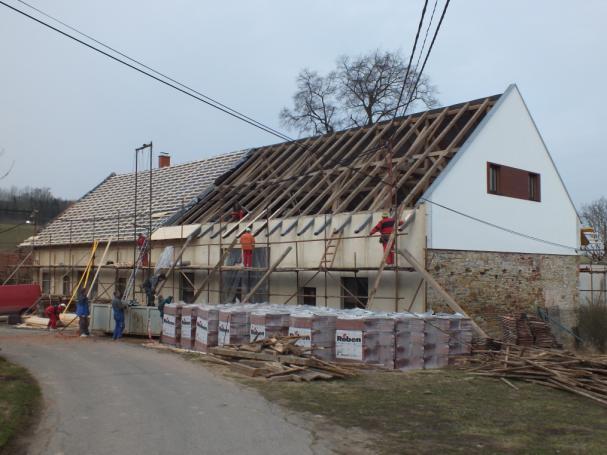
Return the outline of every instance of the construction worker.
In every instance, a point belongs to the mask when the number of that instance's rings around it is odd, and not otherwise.
[[[378,232],[380,233],[380,240],[379,240],[382,245],[384,252],[385,252],[394,229],[395,223],[395,219],[388,214],[390,213],[384,212],[380,221],[376,225],[370,232],[370,235],[373,235]],[[386,265],[394,265],[394,242],[393,242],[389,253],[386,259]],[[400,226],[404,224],[400,220],[398,224]]]
[[[141,286],[146,296],[147,302],[147,306],[154,306],[154,289],[155,287],[152,282],[152,278],[147,277]]]
[[[124,311],[127,305],[121,300],[121,294],[118,290],[114,291],[114,296],[111,302],[115,324],[113,335],[113,340],[117,339],[122,338],[122,336],[125,324],[125,320]]]
[[[148,264],[148,256],[147,249],[148,249],[146,244],[147,242],[147,237],[142,233],[138,233],[138,236],[136,242],[138,250],[139,255],[142,257],[142,266],[147,266]]]
[[[252,262],[253,252],[255,245],[255,238],[251,232],[251,229],[247,227],[244,233],[240,236],[240,241],[242,253],[243,266],[248,268],[252,267]]]
[[[57,323],[60,319],[61,311],[65,308],[65,304],[58,304],[57,302],[53,302],[45,309],[45,316],[49,318],[49,321],[47,325],[47,330],[55,330],[57,327]]]
[[[166,304],[170,304],[173,298],[174,297],[170,296],[165,299],[161,293],[158,297],[158,307],[157,305],[160,314],[160,318],[162,321],[164,313],[164,308]]]
[[[76,314],[79,318],[79,332],[81,337],[89,337],[89,313],[90,315],[89,306],[89,300],[86,294],[86,288],[80,288],[78,292],[78,297],[76,305]]]
[[[233,221],[239,221],[244,218],[245,214],[245,212],[240,203],[236,202],[233,207],[233,209],[230,215],[230,220]]]

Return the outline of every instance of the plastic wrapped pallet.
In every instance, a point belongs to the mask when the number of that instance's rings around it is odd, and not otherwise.
[[[227,306],[219,310],[218,337],[218,346],[233,344],[245,344],[250,342],[250,315],[253,308],[237,305],[239,306]]]
[[[305,337],[296,342],[296,345],[310,349],[310,353],[314,356],[324,360],[331,361],[335,360],[336,324],[337,316],[330,314],[306,312],[292,314],[290,318],[289,335],[297,335]]]
[[[448,331],[450,336],[449,343],[449,363],[451,364],[455,363],[457,357],[471,354],[472,340],[473,336],[471,320],[459,314],[455,314],[449,316],[449,329]]]
[[[268,338],[284,336],[288,335],[290,320],[290,313],[287,311],[278,311],[270,309],[261,309],[252,312],[250,318],[250,340],[251,342]]]
[[[181,334],[181,315],[183,304],[179,303],[166,304],[164,308],[161,342],[163,343],[175,346],[179,345]]]
[[[218,334],[219,308],[212,305],[198,305],[196,323],[196,327],[194,349],[201,352],[208,352],[208,348],[217,346],[218,342]]]
[[[356,361],[383,366],[390,369],[394,369],[395,348],[394,319],[388,317],[351,315],[346,313],[337,315],[336,328],[336,360]]]
[[[187,304],[182,307],[181,322],[181,330],[180,347],[186,349],[193,349],[195,342],[196,322],[198,305]]]
[[[395,329],[394,333],[395,337],[395,368],[404,371],[409,370],[424,369],[424,356],[425,322],[422,317],[411,314],[396,314],[394,318]]]
[[[449,341],[450,337],[449,333],[450,319],[446,317],[436,316],[425,316],[425,323],[424,358],[424,368],[428,369],[437,368],[442,368],[448,365],[449,347]]]

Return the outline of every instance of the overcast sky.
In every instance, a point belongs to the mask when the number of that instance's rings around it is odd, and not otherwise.
[[[0,186],[47,186],[58,196],[77,199],[111,173],[134,170],[134,148],[152,139],[157,152],[169,152],[175,164],[230,151],[273,143],[279,140],[107,59],[31,21],[0,5],[0,148],[6,151],[0,159],[0,172],[14,160],[14,168]],[[375,49],[410,51],[423,1],[346,0],[342,1],[184,1],[136,0],[122,1],[28,0],[33,5],[161,71],[277,129],[279,109],[290,103],[299,69],[306,67],[324,72],[332,68],[337,55],[355,55]],[[441,106],[503,92],[510,83],[517,83],[577,206],[607,193],[605,143],[601,130],[605,129],[607,42],[605,35],[606,1],[452,0],[425,73],[438,88]],[[16,0],[3,0],[24,10],[28,9]]]

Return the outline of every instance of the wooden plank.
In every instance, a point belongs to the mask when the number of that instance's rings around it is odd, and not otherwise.
[[[429,284],[444,298],[447,304],[452,310],[461,314],[470,319],[471,325],[478,335],[485,339],[489,337],[450,295],[446,290],[444,290],[431,274],[427,271],[407,249],[399,248],[396,252],[405,258],[416,271],[422,275],[427,282]]]
[[[271,267],[262,277],[243,299],[242,302],[243,304],[248,302],[248,301],[268,277],[278,266],[284,259],[289,253],[293,249],[290,245],[274,263]]]

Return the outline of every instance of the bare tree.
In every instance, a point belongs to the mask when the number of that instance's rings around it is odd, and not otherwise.
[[[297,130],[301,133],[310,132],[317,134],[331,133],[340,126],[340,121],[336,116],[337,111],[336,98],[337,91],[336,74],[332,72],[325,77],[321,76],[316,72],[305,69],[299,73],[297,80],[297,91],[293,97],[294,105],[293,111],[284,107],[280,114],[281,121],[285,126]]]
[[[584,249],[590,257],[595,261],[600,261],[605,259],[607,251],[607,198],[602,197],[588,204],[583,206],[581,212],[582,217],[586,223],[593,228],[597,238],[597,242],[593,242]]]
[[[412,68],[407,75],[407,66],[400,54],[389,52],[382,52],[377,50],[371,53],[354,58],[343,56],[338,59],[340,93],[346,115],[348,119],[348,126],[356,126],[371,125],[377,122],[391,118],[396,115],[404,115],[405,108],[409,111],[420,102],[426,107],[430,108],[438,104],[435,95],[436,89],[431,85],[426,77],[420,78],[414,93],[411,93],[419,74]],[[400,104],[398,99],[402,89],[403,94]],[[410,96],[412,101],[406,106]]]
[[[436,89],[425,76],[420,78],[415,68],[407,69],[407,65],[402,57],[397,52],[384,52],[377,50],[368,54],[355,57],[342,56],[337,59],[336,69],[324,77],[315,72],[304,68],[297,77],[297,90],[293,98],[294,102],[293,109],[284,108],[280,114],[282,124],[303,133],[321,134],[334,131],[341,128],[368,125],[410,112],[421,104],[428,109],[437,105]]]

